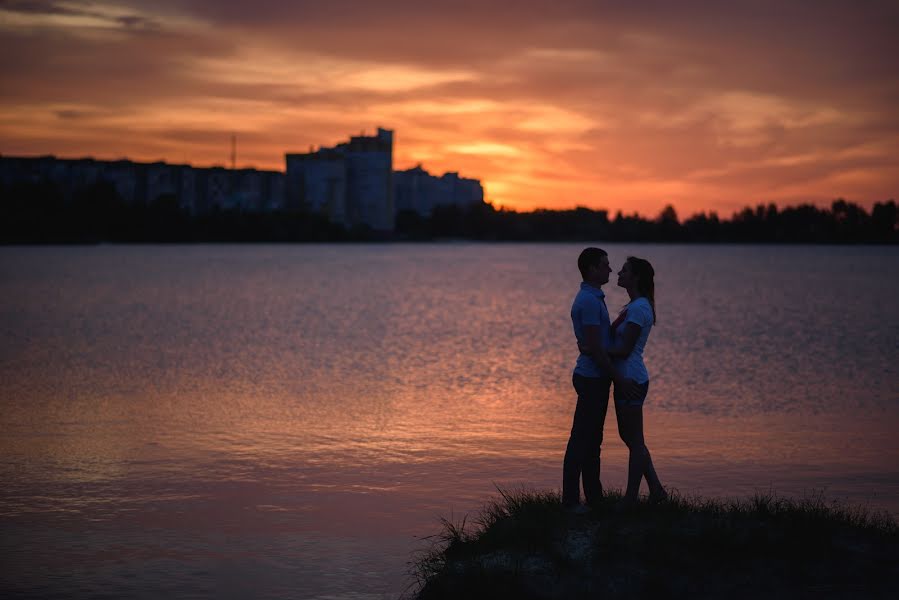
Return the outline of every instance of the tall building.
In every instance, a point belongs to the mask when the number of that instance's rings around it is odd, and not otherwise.
[[[290,208],[302,208],[323,214],[335,222],[350,226],[364,224],[381,231],[391,231],[394,226],[394,201],[392,164],[393,132],[379,127],[376,136],[356,136],[331,148],[322,148],[305,153],[289,153],[285,155],[286,167],[286,200]]]

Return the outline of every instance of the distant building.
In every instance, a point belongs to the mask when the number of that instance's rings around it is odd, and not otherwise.
[[[392,231],[397,211],[411,210],[427,218],[440,205],[469,206],[484,202],[484,193],[479,181],[460,177],[455,171],[436,177],[419,166],[405,171],[393,172],[393,131],[379,128],[374,136],[355,136],[332,147],[285,155],[286,172],[216,167],[202,168],[162,162],[143,163],[126,160],[60,159],[52,156],[30,157],[0,157],[0,184],[7,186],[17,183],[50,183],[58,189],[64,200],[70,201],[78,191],[100,182],[109,183],[126,203],[141,205],[151,204],[161,198],[174,198],[182,210],[193,215],[202,215],[219,210],[249,212],[268,212],[303,209],[325,215],[333,222],[347,226],[366,225],[378,231]]]
[[[51,156],[37,157],[0,157],[0,182],[6,186],[18,183],[51,183],[57,187],[65,200],[70,200],[79,190],[98,183],[106,182],[112,185],[122,200],[129,204],[146,205],[164,197],[174,197],[182,209],[192,214],[203,214],[215,210],[238,210],[246,212],[267,212],[284,208],[284,173],[251,169],[232,170],[221,167],[202,168],[161,162],[141,163],[126,160],[102,161],[91,159],[61,159]]]
[[[118,195],[130,203],[134,202],[137,195],[138,185],[138,172],[140,169],[138,165],[132,162],[123,160],[106,163],[106,167],[103,173],[103,179],[112,184]]]
[[[436,197],[436,179],[423,169],[420,164],[413,168],[405,171],[398,171],[394,173],[395,189],[395,205],[396,211],[411,210],[423,216],[430,216]]]
[[[304,209],[326,215],[333,223],[348,224],[346,201],[347,168],[345,155],[335,149],[324,148],[316,152],[311,151],[305,154],[286,154],[285,195],[287,206],[292,209]]]
[[[332,148],[322,148],[305,153],[289,153],[285,155],[286,169],[286,197],[289,206],[314,211],[325,215],[335,222],[350,226],[364,224],[381,231],[391,231],[394,226],[393,172],[392,167],[393,131],[379,128],[376,136],[354,136],[347,142],[340,143]]]
[[[396,203],[396,211],[411,210],[425,217],[430,216],[436,206],[453,206],[466,207],[482,203],[484,199],[483,188],[478,180],[459,177],[457,172],[449,172],[439,177],[432,175],[423,169],[420,164],[410,170],[394,172]]]
[[[251,169],[232,169],[216,168],[214,169],[200,169],[196,172],[202,177],[206,176],[206,191],[209,202],[225,210],[260,213],[278,211],[284,207],[284,175],[280,172]]]

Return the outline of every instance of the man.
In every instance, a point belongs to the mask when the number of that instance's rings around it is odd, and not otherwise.
[[[583,281],[571,309],[571,319],[578,344],[587,351],[579,354],[573,376],[573,384],[578,396],[572,429],[564,458],[562,500],[564,507],[578,511],[586,510],[580,506],[579,479],[583,480],[584,497],[587,505],[594,505],[603,497],[600,479],[600,455],[604,422],[608,406],[610,388],[613,380],[617,389],[627,392],[630,384],[617,375],[605,350],[611,340],[610,321],[601,286],[608,282],[611,271],[607,253],[603,250],[591,247],[583,250],[578,258],[578,265]]]

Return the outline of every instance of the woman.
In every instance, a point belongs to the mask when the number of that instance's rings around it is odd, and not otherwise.
[[[650,263],[644,259],[629,257],[618,274],[617,285],[626,289],[630,300],[612,325],[614,341],[609,351],[615,368],[622,377],[632,380],[640,387],[641,393],[636,397],[626,398],[616,387],[614,394],[619,433],[629,450],[628,478],[624,501],[626,505],[637,503],[641,480],[645,476],[649,489],[649,498],[651,502],[663,501],[667,495],[654,469],[649,451],[644,442],[642,406],[648,390],[649,378],[642,356],[651,328],[655,322],[654,271]]]

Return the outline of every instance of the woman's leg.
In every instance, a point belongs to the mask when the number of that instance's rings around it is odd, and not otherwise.
[[[650,453],[644,442],[642,405],[630,406],[616,403],[616,415],[618,423],[619,434],[629,449],[628,474],[627,488],[625,492],[625,500],[632,503],[638,499],[641,480],[645,477],[648,485],[651,497],[659,497],[664,494],[664,490],[660,482],[653,465]]]

